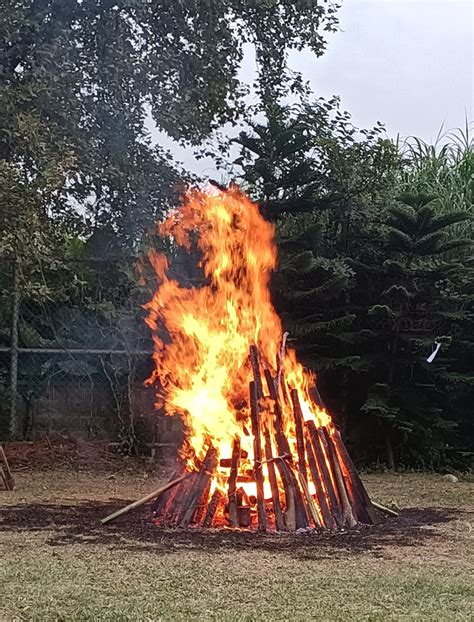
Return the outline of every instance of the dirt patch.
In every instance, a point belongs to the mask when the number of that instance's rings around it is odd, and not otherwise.
[[[167,476],[167,469],[154,474],[135,465],[124,467],[123,461],[121,467],[127,470],[111,473],[65,469],[17,474],[18,486],[14,493],[0,493],[4,505],[0,512],[0,546],[15,548],[26,536],[29,542],[35,541],[37,546],[66,548],[75,545],[111,547],[118,550],[155,551],[162,555],[184,548],[211,552],[257,550],[286,553],[292,556],[308,559],[331,555],[339,551],[347,555],[369,552],[375,555],[391,554],[401,558],[410,551],[422,551],[426,555],[465,557],[459,547],[461,543],[470,541],[474,516],[469,506],[461,508],[455,506],[445,507],[426,506],[404,507],[397,518],[384,518],[379,524],[334,532],[316,531],[293,534],[261,533],[229,530],[161,529],[153,524],[150,506],[138,509],[108,525],[102,525],[100,519],[153,489]],[[407,497],[410,492],[416,500],[431,487],[431,496],[427,500],[432,502],[439,493],[439,476],[420,477],[416,475],[395,479],[393,488],[405,486]],[[366,480],[370,492],[374,491],[380,500],[379,489],[383,486],[385,491],[390,489],[389,478],[382,476],[372,476]],[[466,501],[472,491],[472,484],[462,482],[456,493]]]
[[[147,548],[153,543],[161,554],[184,545],[190,548],[211,550],[216,549],[261,549],[269,551],[285,551],[300,555],[307,555],[310,549],[343,549],[357,552],[370,550],[391,544],[400,547],[414,546],[426,539],[436,539],[439,535],[421,528],[451,521],[457,514],[456,509],[412,509],[402,511],[399,517],[384,520],[378,525],[331,532],[327,531],[312,531],[296,534],[259,533],[221,529],[204,530],[198,529],[179,530],[158,528],[153,524],[151,514],[140,512],[118,519],[113,525],[103,526],[99,520],[118,506],[114,501],[105,503],[92,502],[73,505],[22,504],[0,511],[0,532],[47,532],[47,544],[51,546],[63,546],[69,544],[99,544],[123,548],[125,541],[128,547],[138,550],[142,547]],[[120,500],[120,504],[125,504],[127,500]]]
[[[151,549],[162,554],[184,547],[197,550],[220,551],[227,549],[244,550],[285,551],[293,556],[309,558],[339,550],[347,553],[376,552],[388,547],[401,550],[421,546],[428,542],[435,548],[447,537],[440,527],[462,519],[468,524],[473,521],[471,515],[456,508],[407,508],[402,510],[397,518],[384,518],[378,525],[334,532],[316,531],[295,534],[255,533],[226,530],[174,529],[167,530],[154,526],[149,508],[142,508],[122,517],[109,525],[101,525],[100,519],[128,503],[146,490],[153,488],[148,473],[134,470],[115,476],[89,472],[83,473],[62,470],[56,473],[32,473],[27,479],[26,489],[20,481],[15,496],[23,498],[9,498],[11,504],[0,511],[0,534],[39,536],[46,546],[61,547],[78,544],[88,546],[92,544],[137,551]],[[127,490],[128,496],[119,495]],[[92,492],[95,498],[89,498]]]

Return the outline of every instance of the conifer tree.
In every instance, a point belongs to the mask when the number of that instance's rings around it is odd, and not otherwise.
[[[465,330],[472,317],[466,305],[470,298],[462,290],[470,269],[460,263],[470,244],[469,240],[450,240],[448,236],[451,226],[469,219],[469,214],[459,211],[439,215],[435,196],[419,195],[403,195],[397,204],[389,209],[385,225],[385,246],[378,262],[379,274],[363,320],[369,336],[364,346],[374,362],[370,372],[367,398],[360,411],[371,417],[385,430],[388,466],[394,467],[397,458],[424,466],[432,466],[443,458],[447,443],[457,427],[457,417],[449,403],[450,395],[449,386],[455,384],[467,386],[474,380],[474,376],[468,372],[463,375],[456,371],[455,351],[459,351],[459,337]],[[434,343],[441,343],[441,352],[431,364],[426,359]]]

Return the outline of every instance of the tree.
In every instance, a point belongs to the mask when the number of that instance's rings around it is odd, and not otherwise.
[[[303,101],[292,107],[273,107],[266,122],[252,125],[252,131],[239,135],[243,153],[237,162],[242,168],[242,177],[255,197],[263,202],[266,216],[277,220],[279,251],[279,269],[274,281],[275,303],[296,343],[303,360],[320,374],[320,387],[332,369],[339,379],[339,385],[345,387],[345,379],[349,369],[361,366],[359,357],[352,355],[350,344],[341,344],[342,334],[350,343],[355,338],[349,330],[355,319],[355,312],[350,303],[350,290],[355,286],[355,271],[351,261],[357,248],[366,246],[367,225],[377,218],[377,200],[390,184],[399,159],[393,144],[381,137],[382,127],[361,131],[354,127],[349,113],[340,111],[338,98],[329,100]],[[341,424],[349,403],[349,399],[339,399],[333,409],[342,414]]]
[[[159,128],[178,140],[197,144],[224,122],[233,121],[243,111],[245,87],[237,78],[245,43],[254,44],[260,69],[257,87],[262,94],[287,89],[286,51],[291,48],[309,47],[320,55],[325,48],[321,30],[331,31],[336,25],[336,5],[328,0],[221,1],[116,0],[2,0],[0,67],[2,78],[0,89],[0,157],[18,170],[41,197],[42,209],[58,218],[75,213],[71,206],[80,203],[93,225],[111,222],[130,245],[146,224],[172,204],[179,176],[166,153],[152,145],[144,124],[149,113]]]
[[[360,411],[377,420],[385,431],[388,465],[394,468],[396,460],[426,466],[438,464],[446,458],[446,449],[458,425],[459,415],[451,407],[449,386],[456,382],[468,388],[474,377],[468,373],[462,378],[455,369],[453,352],[459,348],[458,340],[471,316],[466,306],[470,296],[463,293],[463,287],[473,272],[460,264],[470,244],[469,240],[449,240],[449,230],[453,225],[469,220],[469,215],[464,212],[439,213],[436,197],[424,195],[403,195],[398,204],[389,209],[385,224],[384,251],[378,263],[378,274],[363,322],[369,333],[363,345],[374,362],[369,372],[368,396]],[[434,341],[442,343],[442,351],[431,365],[425,359]],[[398,447],[395,451],[393,439]]]
[[[469,240],[452,239],[452,229],[470,221],[467,213],[456,209],[445,215],[438,199],[421,193],[402,196],[403,202],[393,200],[407,162],[401,159],[394,144],[380,137],[380,128],[359,133],[350,123],[350,119],[318,101],[309,115],[303,106],[277,110],[277,114],[240,137],[242,175],[255,197],[262,199],[267,216],[278,221],[279,267],[273,283],[274,299],[302,360],[317,372],[319,386],[336,419],[359,456],[369,462],[382,459],[389,465],[439,466],[450,460],[459,462],[460,452],[473,450],[462,436],[471,430],[467,413],[472,382],[469,363],[472,359],[472,263],[469,259]],[[441,352],[432,364],[425,362],[435,340],[442,342]]]

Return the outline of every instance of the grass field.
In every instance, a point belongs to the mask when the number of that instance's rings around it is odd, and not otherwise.
[[[474,484],[466,480],[451,484],[438,475],[368,475],[363,477],[373,498],[383,503],[395,502],[403,509],[399,517],[373,529],[334,535],[263,536],[228,532],[194,533],[163,532],[151,525],[145,509],[105,527],[99,524],[100,517],[156,487],[156,478],[136,470],[117,474],[53,470],[17,473],[17,491],[0,493],[0,620],[126,621],[211,620],[235,621],[306,620],[381,620],[474,620],[474,540],[473,525]]]

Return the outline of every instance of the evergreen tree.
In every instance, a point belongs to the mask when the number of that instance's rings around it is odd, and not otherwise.
[[[379,274],[370,297],[363,324],[368,331],[364,347],[375,363],[370,368],[367,399],[360,409],[362,413],[376,420],[385,433],[388,466],[393,467],[397,459],[422,466],[432,466],[445,458],[446,446],[457,426],[457,415],[450,406],[449,386],[461,384],[467,387],[474,379],[468,372],[463,375],[456,371],[455,351],[459,351],[458,335],[462,334],[472,315],[466,307],[469,296],[463,293],[464,282],[471,271],[461,264],[462,258],[470,244],[470,240],[448,240],[451,226],[470,219],[466,212],[437,213],[437,198],[425,195],[404,195],[398,204],[390,208],[386,220],[385,244],[378,263]],[[435,342],[441,343],[441,351],[433,363],[427,363],[426,358]]]

